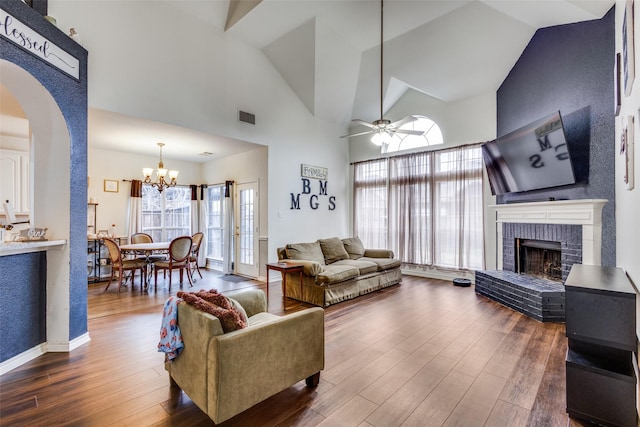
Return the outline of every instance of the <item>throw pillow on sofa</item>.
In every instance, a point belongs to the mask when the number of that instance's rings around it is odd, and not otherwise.
[[[311,243],[306,243],[286,244],[286,250],[287,258],[294,260],[304,260],[313,261],[317,262],[322,265],[325,265],[325,259],[319,242],[313,242]]]
[[[326,264],[330,264],[340,260],[349,259],[349,253],[346,251],[342,241],[339,238],[335,237],[334,238],[324,239],[319,239],[318,241],[322,250]]]
[[[364,246],[358,236],[344,239],[342,239],[342,242],[346,251],[351,259],[357,259],[364,256],[365,250]]]

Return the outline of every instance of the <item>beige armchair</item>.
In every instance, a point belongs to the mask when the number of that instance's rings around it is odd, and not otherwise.
[[[224,294],[237,301],[245,310],[249,319],[249,327],[224,334],[220,320],[185,303],[178,304],[178,320],[184,342],[184,349],[174,361],[165,364],[173,385],[181,388],[201,410],[205,412],[216,424],[220,423],[304,379],[309,387],[317,386],[321,370],[324,369],[324,311],[318,306],[283,316],[279,316],[266,312],[267,303],[264,292],[253,289]]]

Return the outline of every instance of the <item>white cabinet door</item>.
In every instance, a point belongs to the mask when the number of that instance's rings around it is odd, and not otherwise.
[[[29,192],[30,184],[30,173],[29,166],[30,162],[29,153],[25,152],[10,150],[0,150],[0,202],[3,203],[8,200],[12,206],[15,214],[28,214],[30,196]]]

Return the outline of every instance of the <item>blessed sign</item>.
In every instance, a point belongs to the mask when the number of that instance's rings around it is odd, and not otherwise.
[[[8,13],[0,8],[0,36],[19,46],[27,51],[69,75],[77,79],[79,78],[79,60],[60,48]]]

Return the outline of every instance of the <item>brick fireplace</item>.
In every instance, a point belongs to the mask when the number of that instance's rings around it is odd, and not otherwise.
[[[602,199],[573,200],[510,204],[489,206],[496,214],[497,250],[498,271],[476,271],[476,293],[486,296],[540,321],[564,321],[564,282],[573,264],[600,265],[601,259],[602,224],[601,219],[602,208],[607,201]],[[523,265],[530,262],[540,264],[533,268],[544,270],[523,274]],[[531,253],[529,261],[523,259],[523,245],[532,248],[524,250]]]

